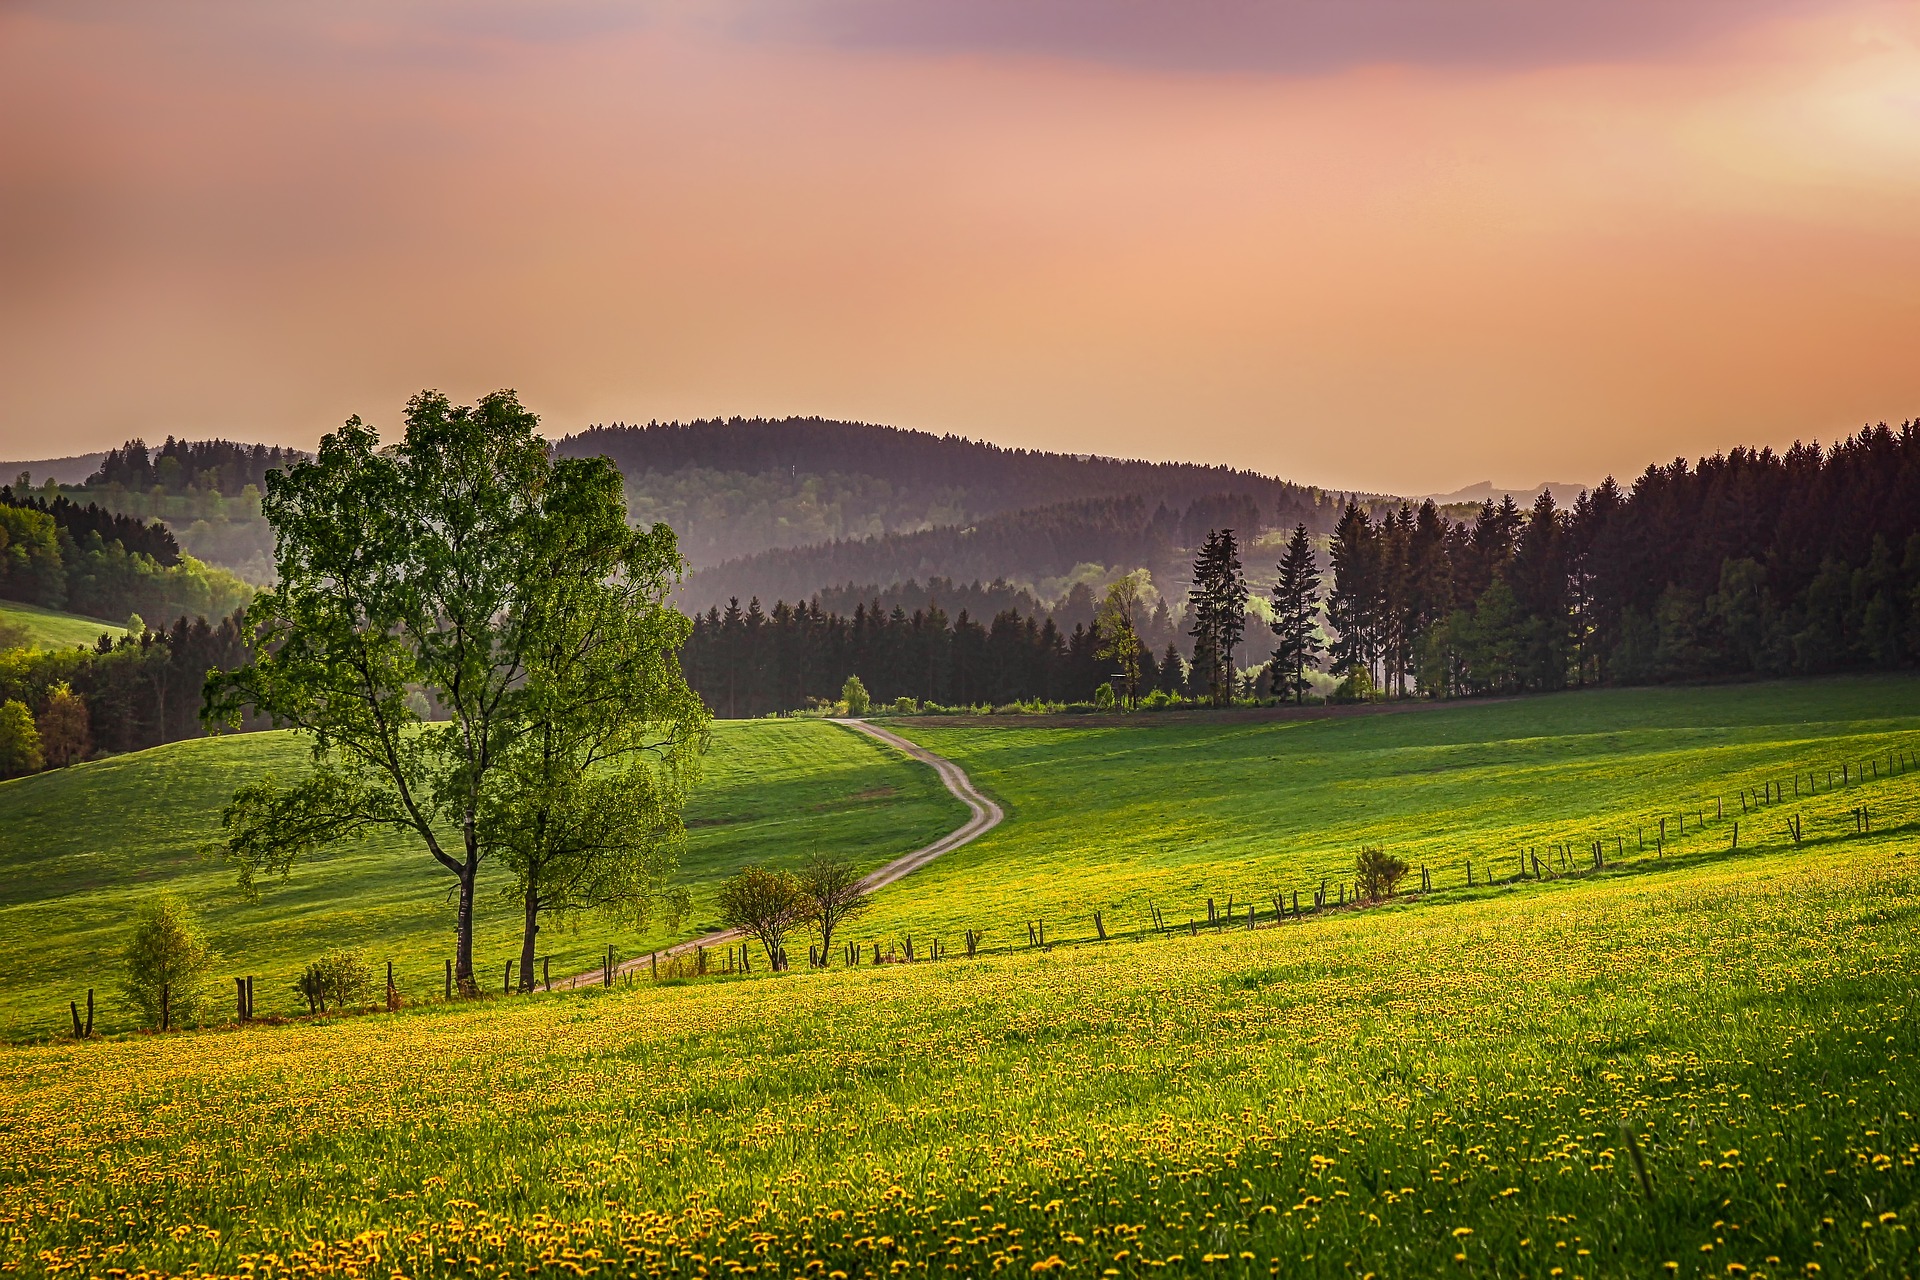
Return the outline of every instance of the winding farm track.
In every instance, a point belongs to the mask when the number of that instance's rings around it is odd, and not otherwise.
[[[855,718],[835,718],[832,722],[875,739],[932,768],[950,793],[968,807],[970,816],[964,824],[931,843],[885,864],[861,879],[861,889],[870,893],[891,884],[943,855],[968,844],[1001,823],[1006,815],[999,805],[976,789],[968,775],[956,764],[891,731]],[[621,963],[616,969],[616,975],[636,971],[655,957],[668,957],[700,947],[739,941],[744,936],[739,929],[725,929],[702,935]],[[570,988],[602,982],[603,969],[573,976],[560,985]]]

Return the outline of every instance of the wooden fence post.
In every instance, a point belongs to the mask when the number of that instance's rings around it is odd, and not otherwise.
[[[1095,926],[1098,941],[1107,941],[1107,937],[1101,913],[1097,911],[1093,913],[1093,922]]]
[[[1732,837],[1731,848],[1737,850],[1738,846],[1739,832],[1739,823],[1737,819],[1733,824],[1732,829]]]
[[[453,962],[448,958],[445,962],[445,999],[450,1002],[453,994]]]
[[[170,1030],[170,984],[163,983],[161,992],[160,1011],[160,1030],[164,1032]]]
[[[510,960],[506,961],[503,977],[503,994],[511,994],[514,961]]]
[[[70,1012],[72,1023],[73,1037],[78,1040],[83,1037],[82,1025],[79,1013],[77,1000],[70,1000]]]
[[[93,1033],[95,1002],[94,989],[89,988],[87,994],[87,1012],[85,1030],[85,1035],[90,1038]],[[251,1010],[251,982],[249,978],[249,1006]]]

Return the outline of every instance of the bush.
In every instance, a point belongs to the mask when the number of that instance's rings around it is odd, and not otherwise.
[[[1363,668],[1356,668],[1347,674],[1330,694],[1327,700],[1334,703],[1349,704],[1374,701],[1378,692],[1371,678],[1370,672]]]
[[[10,699],[0,704],[0,778],[16,777],[40,771],[44,766],[41,738],[37,725],[27,706],[19,700]]]
[[[841,694],[841,700],[846,706],[846,713],[853,716],[864,716],[870,712],[870,696],[863,683],[857,675],[850,675],[845,682]]]
[[[214,958],[194,916],[182,902],[171,896],[161,896],[149,902],[139,911],[133,934],[124,953],[126,969],[122,990],[124,1003],[138,1013],[149,1026],[161,1027],[163,998],[165,992],[166,1025],[175,1025],[198,1017],[204,977]]]
[[[908,715],[918,714],[920,707],[914,698],[904,695],[895,699],[891,709],[897,714]]]
[[[1095,707],[1102,710],[1112,710],[1116,704],[1116,695],[1111,683],[1104,682],[1095,689],[1094,702]]]
[[[90,718],[86,703],[73,693],[69,685],[62,680],[51,688],[44,708],[36,721],[46,765],[58,769],[83,760],[91,753]]]
[[[1408,864],[1380,848],[1366,847],[1356,858],[1355,867],[1359,893],[1366,899],[1376,901],[1384,897],[1391,897],[1400,881],[1408,874]]]
[[[374,970],[361,953],[337,948],[326,953],[319,959],[309,964],[294,985],[296,991],[306,998],[311,1012],[326,1013],[329,1007],[344,1008],[371,1003],[374,986]]]

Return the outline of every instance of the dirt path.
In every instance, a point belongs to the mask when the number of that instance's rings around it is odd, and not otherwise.
[[[951,794],[967,806],[971,815],[964,824],[929,844],[889,862],[864,877],[860,883],[865,892],[872,892],[895,882],[946,853],[962,847],[1003,822],[1005,814],[999,805],[978,791],[960,766],[888,730],[859,719],[837,718],[832,722],[876,739],[931,767]],[[664,958],[702,947],[739,942],[744,935],[739,930],[731,929],[712,932],[621,963],[616,969],[616,975],[636,971],[649,964],[654,954]],[[603,971],[597,969],[555,984],[566,989],[602,982]]]

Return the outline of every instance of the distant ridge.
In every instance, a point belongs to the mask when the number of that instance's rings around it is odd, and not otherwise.
[[[87,454],[48,459],[0,462],[0,483],[12,484],[22,471],[30,472],[36,486],[49,478],[62,485],[77,485],[85,481],[104,461],[107,452],[102,451]]]
[[[1590,491],[1596,486],[1589,484],[1558,482],[1542,482],[1531,487],[1511,486],[1497,486],[1490,481],[1484,481],[1444,494],[1430,494],[1409,500],[1415,503],[1430,500],[1439,506],[1473,504],[1477,505],[1489,500],[1499,501],[1503,496],[1512,496],[1517,504],[1525,506],[1535,501],[1542,492],[1551,492],[1557,506],[1566,506],[1577,500],[1581,493]]]

